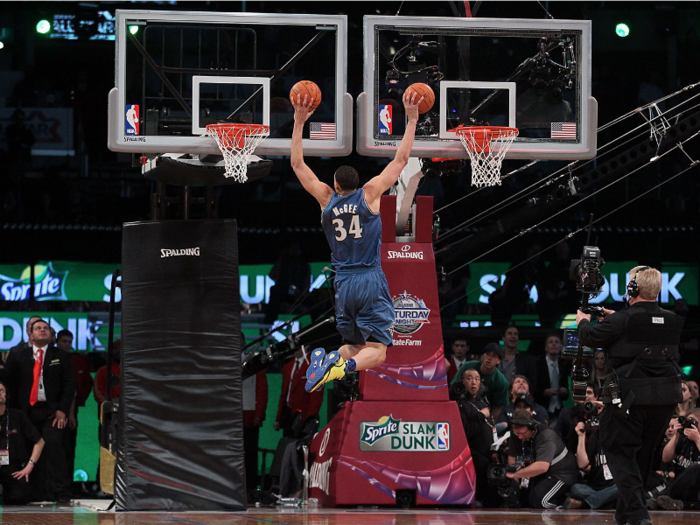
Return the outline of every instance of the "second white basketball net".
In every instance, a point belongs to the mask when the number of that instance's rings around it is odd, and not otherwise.
[[[224,158],[225,168],[225,174],[227,178],[232,177],[238,182],[244,183],[247,179],[247,167],[249,158],[257,147],[269,134],[269,127],[264,125],[246,124],[230,124],[211,124],[206,126],[206,135],[215,138]]]
[[[502,162],[509,148],[518,134],[518,128],[500,127],[465,127],[461,126],[455,129],[471,160],[472,176],[472,185],[479,187],[484,186],[501,185],[500,175]]]

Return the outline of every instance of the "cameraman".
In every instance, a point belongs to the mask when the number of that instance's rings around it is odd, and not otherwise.
[[[700,410],[695,410],[690,412],[686,418],[679,417],[675,422],[673,428],[674,434],[664,448],[662,458],[664,462],[672,462],[674,477],[667,487],[658,496],[647,501],[648,508],[655,509],[659,507],[668,510],[681,510],[690,505],[694,507],[699,506],[698,495],[700,488],[700,433],[698,429],[698,422],[700,418]]]
[[[600,437],[618,492],[615,520],[617,524],[651,524],[646,504],[644,486],[650,470],[653,451],[660,441],[677,403],[681,401],[680,372],[676,363],[679,357],[678,348],[683,322],[682,318],[670,311],[662,309],[656,304],[656,297],[660,293],[662,279],[659,271],[650,267],[638,266],[630,270],[627,290],[629,309],[619,312],[603,309],[605,319],[595,325],[590,324],[590,314],[577,311],[578,334],[581,344],[594,348],[603,347],[608,354],[607,375],[602,397],[605,408],[600,415]]]
[[[698,422],[700,419],[700,410],[694,410],[689,413],[687,417],[682,416],[677,418],[673,429],[675,433],[663,449],[662,456],[663,463],[672,463],[672,468],[676,478],[688,467],[692,464],[700,462],[700,432],[698,432]]]
[[[576,407],[582,414],[577,423],[575,429],[578,439],[576,454],[577,465],[585,475],[585,481],[572,486],[570,494],[563,506],[568,509],[588,508],[593,509],[606,508],[617,500],[618,490],[614,483],[612,474],[607,462],[606,456],[601,445],[598,432],[599,424],[598,418],[600,409],[594,405],[589,411],[581,404]]]
[[[515,411],[512,422],[512,431],[508,447],[508,465],[528,465],[506,474],[509,479],[521,479],[521,488],[529,489],[528,503],[531,508],[539,508],[552,509],[559,508],[564,501],[569,487],[577,481],[578,470],[574,456],[568,451],[559,436],[550,428],[535,421],[527,410],[520,409]]]
[[[483,503],[487,493],[487,480],[486,476],[488,465],[491,461],[491,445],[494,441],[493,432],[493,423],[488,404],[478,393],[481,386],[481,378],[478,371],[471,369],[467,369],[462,372],[462,385],[454,384],[451,389],[451,397],[456,400],[460,410],[462,422],[470,449],[476,477],[476,488],[475,499]],[[463,385],[463,389],[458,387]]]

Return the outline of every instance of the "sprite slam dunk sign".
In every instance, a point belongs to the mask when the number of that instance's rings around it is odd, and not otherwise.
[[[450,450],[450,426],[448,422],[425,421],[404,421],[395,418],[391,415],[382,417],[376,422],[360,422],[360,450],[367,452],[441,452]]]

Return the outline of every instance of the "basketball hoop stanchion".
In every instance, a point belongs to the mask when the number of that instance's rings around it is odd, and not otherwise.
[[[269,127],[265,125],[234,123],[219,123],[206,125],[206,135],[214,138],[222,153],[225,164],[225,177],[232,177],[238,182],[245,182],[247,178],[247,168],[248,160],[256,148],[269,134]]]
[[[472,185],[479,187],[484,186],[492,186],[501,184],[500,176],[502,161],[519,132],[517,128],[488,126],[479,126],[467,127],[461,125],[454,129],[468,153],[471,161],[472,173]]]

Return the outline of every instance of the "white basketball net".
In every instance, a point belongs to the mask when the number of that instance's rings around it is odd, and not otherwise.
[[[472,174],[472,185],[479,187],[501,185],[500,175],[502,162],[505,155],[518,133],[518,129],[501,127],[467,127],[459,129],[457,133],[471,160]]]
[[[243,124],[234,127],[214,125],[207,125],[206,130],[206,135],[214,138],[223,155],[225,164],[225,174],[227,178],[233,177],[236,181],[242,183],[247,180],[247,168],[249,157],[260,143],[269,136],[269,127],[262,125],[250,126]]]

